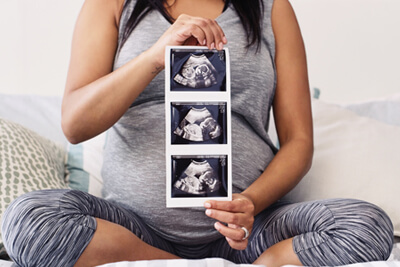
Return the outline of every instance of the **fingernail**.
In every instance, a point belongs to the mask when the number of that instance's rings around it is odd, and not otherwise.
[[[216,230],[220,230],[221,227],[220,226],[217,221],[214,225],[214,226]]]
[[[222,39],[224,43],[227,43],[227,40],[225,36],[224,35]]]
[[[221,41],[219,44],[219,50],[222,50],[223,48],[223,43]]]
[[[206,45],[206,41],[207,43],[206,39],[204,39],[202,45]]]
[[[212,44],[211,42],[210,49],[214,49],[215,47],[214,41]]]
[[[205,202],[204,205],[205,208],[211,208],[211,204],[209,202]]]
[[[233,240],[230,238],[226,237],[226,239],[229,243],[230,242]]]
[[[210,216],[212,212],[210,211],[212,210],[207,209],[205,213],[206,213],[206,215]]]

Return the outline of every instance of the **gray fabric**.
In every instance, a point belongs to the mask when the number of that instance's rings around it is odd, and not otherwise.
[[[93,216],[97,216],[96,211],[104,209],[102,206],[89,205],[85,198],[79,198],[73,195],[68,195],[69,190],[58,189],[50,190],[34,191],[23,195],[13,201],[4,214],[2,218],[1,230],[3,234],[4,244],[10,257],[18,266],[23,267],[42,266],[40,267],[63,266],[67,267],[73,266],[92,238],[97,225]],[[81,208],[78,212],[77,208]]]
[[[104,181],[104,198],[123,204],[129,207],[160,235],[169,240],[189,244],[198,244],[214,240],[219,236],[213,227],[214,221],[205,216],[203,208],[166,208],[165,175],[165,143],[164,72],[161,72],[137,99],[126,113],[110,131],[106,146],[102,173]],[[240,192],[256,180],[272,159],[276,150],[269,138],[267,131],[269,112],[275,91],[274,50],[274,39],[270,20],[272,0],[266,0],[263,24],[263,37],[260,51],[256,54],[256,46],[246,50],[246,36],[239,18],[232,7],[228,7],[216,20],[226,33],[231,59],[232,121],[233,159],[233,192]],[[118,68],[150,47],[171,25],[159,12],[153,11],[144,18],[122,46],[116,57],[114,69]],[[124,28],[129,13],[133,9],[134,0],[123,11],[120,29]]]

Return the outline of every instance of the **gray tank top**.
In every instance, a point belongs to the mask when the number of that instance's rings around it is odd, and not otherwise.
[[[164,72],[160,72],[135,101],[124,115],[109,131],[102,173],[104,181],[103,195],[105,199],[119,204],[135,212],[158,234],[169,241],[195,245],[212,241],[222,236],[213,228],[214,221],[204,214],[205,208],[166,208],[165,139]],[[273,99],[276,82],[274,62],[275,42],[271,25],[271,12],[273,0],[264,0],[265,7],[262,28],[262,40],[260,49],[256,54],[255,47],[245,48],[247,41],[245,31],[233,6],[229,6],[216,20],[222,28],[227,38],[231,61],[232,150],[233,192],[241,192],[259,177],[277,152],[268,135],[269,113]],[[138,25],[123,45],[119,47],[115,60],[114,69],[119,68],[152,46],[171,24],[157,11],[151,11]],[[131,1],[123,10],[120,25],[120,40],[129,15],[133,9],[135,1]]]

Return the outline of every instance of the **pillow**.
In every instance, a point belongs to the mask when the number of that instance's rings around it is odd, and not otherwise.
[[[400,93],[383,98],[370,100],[358,103],[352,103],[343,106],[361,116],[365,116],[391,125],[395,125],[400,126]]]
[[[336,105],[325,103],[320,100],[312,100],[314,131],[314,153],[313,164],[309,172],[303,179],[285,198],[294,201],[305,201],[319,199],[340,197],[362,199],[380,206],[392,219],[396,235],[400,235],[400,210],[397,205],[400,201],[399,189],[400,185],[400,127],[386,124],[370,118],[360,116],[342,107]]]
[[[42,136],[65,146],[67,145],[67,141],[61,129],[61,104],[62,98],[59,96],[24,95],[7,94],[0,94],[0,117],[18,123]]]
[[[57,188],[69,188],[64,180],[64,175],[65,149],[55,143],[16,123],[0,118],[0,217],[8,206],[14,199],[23,194],[35,190]],[[6,253],[3,246],[0,232],[0,256],[4,256]]]
[[[71,188],[84,191],[96,196],[101,197],[101,193],[103,184],[101,174],[101,170],[103,162],[103,154],[104,146],[106,141],[107,133],[105,132],[89,140],[76,145],[68,144],[68,156],[66,164],[67,172],[67,180]]]
[[[63,133],[61,127],[61,108],[62,96],[23,95],[5,94],[0,94],[0,117],[20,124],[29,129],[34,131],[40,135],[64,146],[67,148],[68,154],[66,163],[67,171],[67,178],[71,188],[85,191],[97,196],[101,196],[102,181],[100,173],[102,162],[102,151],[105,140],[105,134],[99,136],[78,145],[73,145],[68,142]]]

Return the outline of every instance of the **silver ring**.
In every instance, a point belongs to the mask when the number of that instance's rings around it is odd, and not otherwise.
[[[244,232],[245,235],[244,236],[242,239],[243,240],[247,239],[249,236],[249,232],[245,227],[241,227],[241,228]]]

